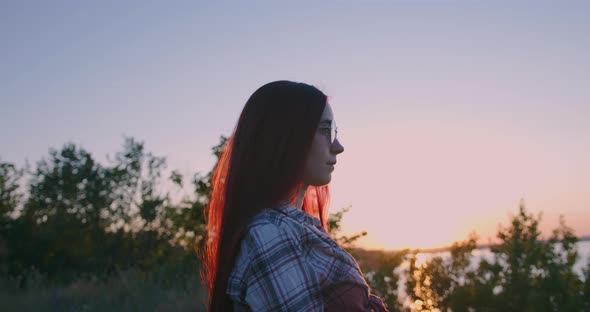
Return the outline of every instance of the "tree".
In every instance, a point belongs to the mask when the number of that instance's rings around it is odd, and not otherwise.
[[[492,248],[498,263],[502,264],[503,270],[499,272],[500,290],[498,297],[499,308],[508,311],[579,311],[581,300],[578,293],[581,283],[573,269],[577,256],[576,244],[577,240],[572,230],[565,225],[565,220],[561,219],[559,228],[554,231],[550,239],[546,241],[541,240],[540,233],[538,227],[541,217],[536,218],[526,212],[523,201],[521,202],[518,215],[512,218],[511,226],[505,229],[500,229],[498,236],[500,244]]]
[[[12,217],[22,202],[23,196],[20,189],[20,181],[23,175],[23,170],[18,168],[13,164],[0,161],[0,264],[0,275],[10,270],[15,264],[10,261],[11,257],[14,252],[10,243],[17,239],[19,230],[18,225]]]
[[[584,283],[582,287],[581,293],[583,305],[582,303],[582,310],[585,311],[590,311],[590,256],[588,259],[586,268],[583,271],[584,279]]]
[[[126,138],[122,149],[106,167],[97,163],[89,152],[71,143],[65,144],[61,150],[51,149],[48,157],[39,161],[29,180],[27,198],[24,202],[22,211],[16,219],[6,221],[1,232],[10,254],[5,261],[10,264],[8,271],[16,274],[33,267],[50,277],[65,280],[81,272],[94,273],[110,272],[135,266],[146,270],[176,257],[182,258],[169,242],[174,234],[174,226],[165,227],[159,225],[171,221],[165,219],[167,211],[177,209],[169,200],[169,195],[158,190],[161,183],[162,173],[166,166],[165,159],[144,151],[144,144],[132,138]],[[15,181],[20,174],[11,164],[1,164],[0,169],[2,190],[0,207],[5,212],[13,211],[21,196],[15,191],[19,188]]]
[[[0,159],[0,221],[7,218],[16,211],[21,202],[23,195],[20,189],[20,181],[23,175],[23,170],[17,168],[13,163],[2,162]]]
[[[48,160],[43,159],[38,163],[28,186],[28,197],[19,220],[23,226],[23,244],[18,246],[20,257],[26,266],[35,266],[43,271],[51,274],[65,270],[79,270],[94,264],[92,255],[96,242],[101,240],[103,223],[100,212],[103,207],[108,204],[109,186],[104,177],[104,168],[97,164],[89,153],[71,144],[66,144],[61,151],[52,149]]]
[[[522,201],[518,214],[512,218],[509,227],[499,229],[498,234],[499,243],[491,247],[493,257],[490,261],[482,259],[477,266],[472,266],[472,252],[475,247],[476,237],[474,233],[466,242],[454,244],[451,250],[451,257],[446,261],[441,257],[435,257],[431,260],[418,263],[416,257],[412,258],[408,275],[407,290],[412,301],[417,303],[414,307],[417,311],[434,309],[459,311],[584,311],[584,294],[582,282],[572,269],[577,259],[576,237],[571,229],[565,225],[565,221],[562,217],[559,226],[548,240],[542,240],[538,226],[541,217],[535,217],[527,212]]]

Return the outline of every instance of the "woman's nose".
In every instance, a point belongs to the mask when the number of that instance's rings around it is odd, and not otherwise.
[[[339,139],[335,139],[331,147],[331,152],[334,154],[339,154],[343,152],[344,150],[344,148],[340,142]]]

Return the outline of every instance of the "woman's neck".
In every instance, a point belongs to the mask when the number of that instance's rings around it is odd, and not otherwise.
[[[299,193],[296,200],[295,207],[298,209],[302,209],[303,202],[308,186],[307,184],[303,184],[302,188]]]

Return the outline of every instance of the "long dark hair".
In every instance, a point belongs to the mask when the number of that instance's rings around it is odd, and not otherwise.
[[[327,96],[315,87],[307,84],[288,81],[275,81],[262,86],[251,95],[243,109],[234,132],[230,137],[214,171],[212,182],[212,195],[205,214],[208,229],[202,259],[202,276],[209,294],[208,311],[233,311],[232,303],[225,293],[228,277],[233,267],[245,227],[254,215],[265,208],[272,208],[286,201],[293,204],[302,188],[301,177],[306,158],[323,111],[327,103]],[[329,199],[329,187],[325,186],[308,186],[303,203],[303,210],[319,219],[326,228]]]

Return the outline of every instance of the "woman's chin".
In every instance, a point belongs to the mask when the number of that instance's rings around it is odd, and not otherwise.
[[[331,174],[329,174],[326,178],[319,180],[315,183],[314,183],[310,185],[317,186],[323,186],[328,185],[331,181]]]

